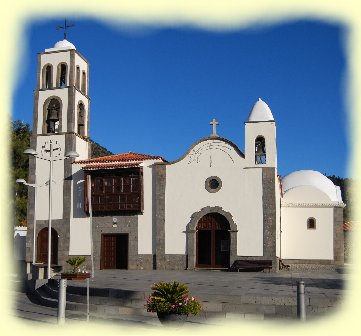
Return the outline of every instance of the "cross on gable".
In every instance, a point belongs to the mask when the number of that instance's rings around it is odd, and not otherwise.
[[[215,120],[217,119],[213,119],[212,123],[211,121],[210,124],[211,126],[212,124],[212,132],[211,137],[218,137],[217,133],[216,132],[216,128],[218,124],[219,126],[219,122],[217,121]]]
[[[56,30],[64,29],[64,39],[68,38],[67,37],[67,28],[71,28],[75,26],[74,24],[67,25],[67,21],[65,17],[64,22],[64,26],[58,26],[57,25]]]

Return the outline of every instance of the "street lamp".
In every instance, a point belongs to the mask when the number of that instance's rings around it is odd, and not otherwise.
[[[50,274],[51,258],[51,239],[52,205],[52,190],[53,168],[53,162],[55,161],[64,160],[68,158],[74,158],[80,155],[74,151],[70,151],[65,154],[65,156],[60,156],[61,152],[61,149],[56,140],[50,140],[45,142],[44,146],[42,146],[42,155],[39,155],[33,148],[29,148],[24,151],[24,154],[32,156],[39,159],[44,160],[49,162],[49,206],[48,229],[48,259],[47,278],[49,279],[51,278]]]
[[[34,265],[36,262],[36,220],[35,213],[36,205],[37,191],[37,187],[39,187],[35,184],[31,184],[27,183],[24,179],[17,179],[16,182],[18,183],[26,185],[24,186],[32,187],[35,189],[34,204],[34,211],[33,230],[33,251],[32,264]]]

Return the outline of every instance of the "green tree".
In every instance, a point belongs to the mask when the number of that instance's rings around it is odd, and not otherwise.
[[[28,157],[23,154],[24,150],[29,147],[30,143],[30,133],[31,135],[30,125],[21,121],[17,120],[12,122],[12,142],[11,146],[12,154],[12,178],[13,188],[15,196],[15,204],[14,208],[15,214],[15,225],[26,225],[27,207],[27,187],[23,185],[16,183],[15,180],[20,178],[26,180],[28,175]]]
[[[100,145],[96,142],[90,139],[89,138],[91,145],[91,158],[95,158],[105,156],[112,155],[113,153],[109,151],[104,147]]]
[[[12,142],[11,146],[12,156],[12,174],[13,192],[15,196],[14,212],[15,218],[15,225],[19,225],[23,226],[27,225],[26,221],[27,213],[27,196],[28,192],[27,187],[22,184],[16,183],[16,179],[28,179],[28,169],[29,161],[27,156],[23,154],[24,150],[30,147],[30,140],[31,132],[30,125],[19,120],[12,121]],[[104,147],[89,138],[91,145],[91,157],[93,158],[103,156],[112,155],[113,154]]]

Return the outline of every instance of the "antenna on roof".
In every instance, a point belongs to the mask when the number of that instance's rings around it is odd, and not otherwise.
[[[57,25],[56,30],[64,29],[64,39],[68,38],[67,37],[67,28],[72,28],[76,25],[73,24],[67,25],[67,21],[65,17],[64,22],[64,26],[58,26]]]

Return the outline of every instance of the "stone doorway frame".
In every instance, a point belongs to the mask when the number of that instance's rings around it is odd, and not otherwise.
[[[195,270],[196,260],[196,228],[199,221],[204,215],[211,213],[217,213],[223,215],[227,220],[230,226],[230,266],[237,257],[237,232],[238,232],[236,223],[233,221],[233,217],[230,213],[225,211],[219,206],[213,207],[204,207],[198,212],[192,214],[190,222],[187,224],[185,232],[187,236],[186,240],[187,256],[187,269],[191,270]]]

